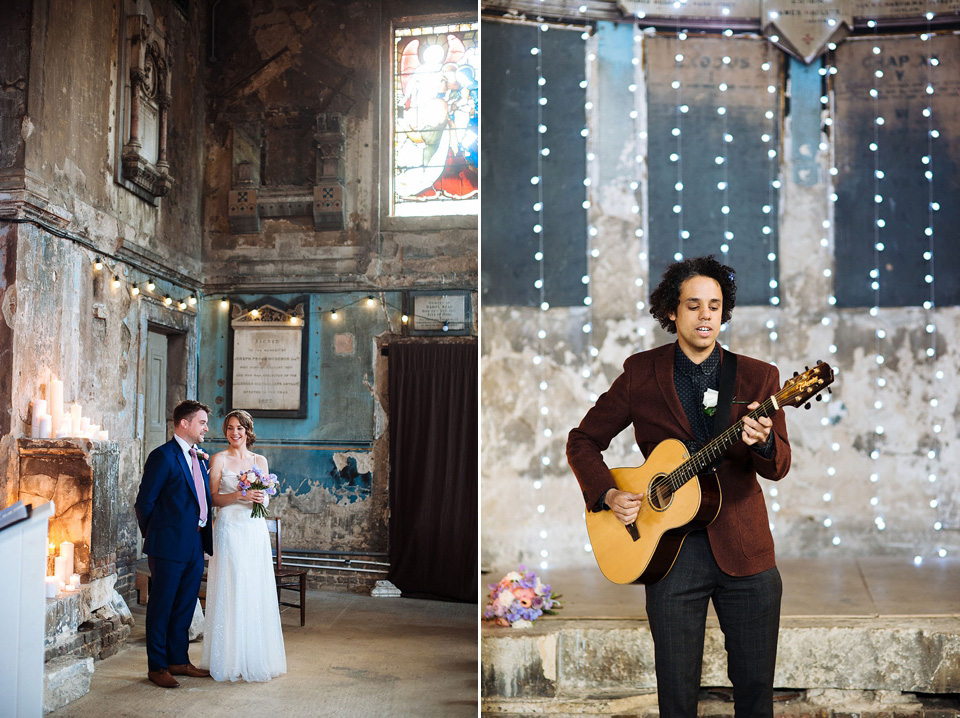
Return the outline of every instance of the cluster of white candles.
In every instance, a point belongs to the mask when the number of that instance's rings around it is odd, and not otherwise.
[[[74,543],[65,540],[60,546],[60,555],[54,557],[54,575],[45,577],[46,598],[56,598],[59,592],[71,593],[80,591],[80,575],[74,572]],[[55,546],[51,541],[49,548],[50,554],[54,554]]]
[[[70,404],[67,412],[64,411],[63,396],[63,381],[53,378],[49,385],[49,400],[34,398],[33,403],[31,437],[43,439],[55,438],[78,437],[92,440],[107,441],[109,437],[107,430],[101,430],[100,425],[91,423],[90,419],[82,415],[82,406],[78,403]]]

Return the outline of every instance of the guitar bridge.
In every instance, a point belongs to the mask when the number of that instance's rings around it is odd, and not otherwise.
[[[636,522],[631,523],[624,526],[634,542],[638,541],[640,538],[640,534]]]

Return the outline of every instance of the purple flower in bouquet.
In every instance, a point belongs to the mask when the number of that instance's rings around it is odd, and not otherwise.
[[[276,494],[279,481],[275,474],[265,472],[258,467],[255,466],[245,472],[238,478],[238,488],[240,489],[241,495],[245,497],[248,490],[264,490],[266,494],[271,496]],[[267,511],[265,505],[258,503],[254,503],[252,508],[251,517],[255,518],[267,516]]]
[[[558,596],[554,596],[550,585],[542,582],[533,571],[527,571],[522,564],[517,571],[511,571],[502,578],[499,583],[490,585],[489,602],[484,611],[483,618],[498,625],[519,628],[529,627],[535,619],[545,614],[551,615],[561,608]]]

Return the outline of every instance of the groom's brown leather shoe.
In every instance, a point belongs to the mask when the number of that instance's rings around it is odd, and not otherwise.
[[[148,671],[148,679],[152,682],[161,687],[168,688],[174,688],[179,687],[179,683],[171,674],[167,669],[161,669],[157,671]]]
[[[209,677],[211,673],[207,670],[201,669],[189,663],[188,664],[178,665],[173,665],[167,666],[171,675],[184,675],[192,677]]]

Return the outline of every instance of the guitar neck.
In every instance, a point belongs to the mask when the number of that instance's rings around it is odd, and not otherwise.
[[[741,439],[744,423],[742,419],[729,427],[684,462],[674,469],[667,477],[671,490],[675,491],[709,466],[724,454]],[[746,415],[752,418],[768,417],[775,413],[779,408],[774,397],[770,397],[758,407]]]

